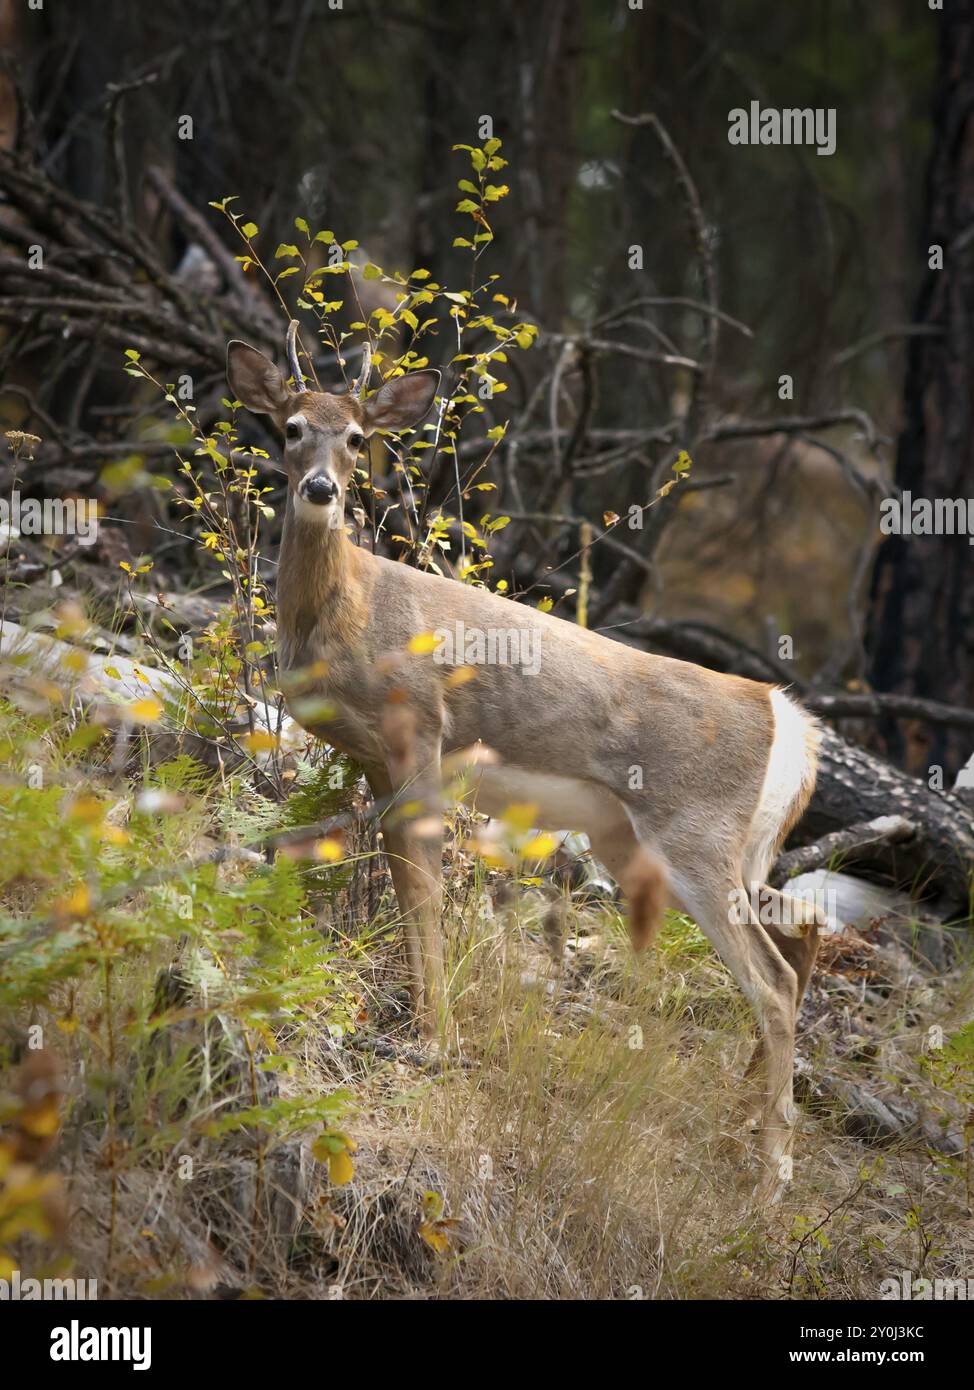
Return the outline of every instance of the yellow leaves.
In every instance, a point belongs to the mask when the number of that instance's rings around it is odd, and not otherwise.
[[[525,833],[534,826],[539,807],[534,803],[512,803],[505,808],[500,819],[511,831]]]
[[[450,1249],[453,1232],[460,1226],[459,1219],[442,1216],[445,1205],[444,1200],[440,1194],[429,1190],[424,1193],[422,1200],[422,1209],[423,1217],[418,1228],[418,1232],[422,1240],[439,1255],[447,1254]]]
[[[163,712],[163,705],[156,698],[144,698],[130,703],[126,708],[126,715],[133,723],[145,725],[157,722]]]
[[[61,1194],[61,1179],[55,1174],[37,1175],[31,1165],[17,1163],[8,1170],[7,1180],[0,1192],[0,1241],[10,1242],[27,1233],[46,1238],[54,1234],[55,1212],[52,1203]]]
[[[552,836],[534,829],[538,813],[538,805],[527,803],[516,803],[508,806],[500,817],[491,823],[491,827],[480,831],[474,843],[475,850],[490,867],[501,869],[515,869],[521,860],[535,861],[545,858],[557,849],[558,841]],[[498,836],[498,827],[504,835]]]
[[[48,1138],[57,1133],[60,1123],[57,1092],[48,1092],[34,1105],[23,1108],[18,1117],[18,1125],[22,1132],[34,1138]]]
[[[553,853],[557,846],[557,840],[549,834],[540,833],[529,839],[520,846],[520,851],[523,857],[533,859],[544,858]]]
[[[457,667],[450,671],[444,682],[444,686],[449,689],[461,686],[476,678],[477,674],[476,668],[466,665]]]
[[[106,822],[100,827],[99,834],[103,842],[117,846],[123,846],[130,843],[131,838],[126,830]]]
[[[343,1132],[335,1129],[330,1129],[319,1135],[312,1145],[312,1154],[321,1162],[327,1162],[330,1182],[336,1186],[346,1185],[354,1175],[354,1168],[351,1157],[357,1148],[356,1142]]]
[[[242,737],[239,742],[248,752],[255,754],[276,751],[280,745],[280,741],[278,737],[268,731],[256,730]]]
[[[354,1167],[350,1155],[346,1149],[338,1153],[329,1155],[328,1161],[329,1177],[332,1184],[336,1186],[342,1186],[351,1181],[354,1173]]]
[[[79,919],[87,916],[90,911],[91,905],[90,893],[87,884],[82,881],[77,884],[69,894],[55,902],[53,906],[54,913],[58,916],[67,919]]]
[[[60,1106],[62,1090],[56,1061],[49,1052],[38,1050],[29,1053],[18,1069],[16,1079],[17,1097],[9,1108],[5,1104],[3,1118],[7,1134],[0,1142],[0,1277],[8,1277],[11,1266],[10,1245],[27,1233],[44,1239],[63,1233],[66,1220],[66,1206],[61,1178],[56,1174],[40,1172],[36,1163],[52,1151],[60,1128]]]
[[[677,485],[682,479],[689,475],[692,464],[691,457],[685,450],[681,450],[672,466],[672,470],[675,476],[662,485],[658,490],[656,496],[661,499],[667,496]]]
[[[98,798],[89,794],[78,796],[72,803],[68,810],[69,818],[87,824],[98,824],[104,819],[105,808]]]
[[[438,640],[433,632],[424,632],[413,636],[407,645],[408,651],[413,654],[430,654],[438,647]]]
[[[83,794],[75,798],[66,808],[66,819],[79,822],[93,830],[103,842],[120,846],[129,843],[130,838],[127,832],[119,827],[106,821],[107,806],[92,794]],[[83,915],[88,911],[85,903],[79,915]]]
[[[82,651],[78,650],[65,653],[60,657],[59,663],[62,669],[77,674],[82,674],[88,667],[88,656]]]

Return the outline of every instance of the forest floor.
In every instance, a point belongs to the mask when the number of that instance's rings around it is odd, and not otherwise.
[[[60,1187],[59,1213],[32,1223],[7,1251],[29,1271],[97,1277],[101,1296],[298,1298],[879,1298],[883,1281],[911,1277],[966,1277],[974,1266],[969,1160],[974,965],[955,945],[950,968],[931,969],[918,946],[881,930],[828,939],[801,1017],[798,1095],[801,1115],[791,1180],[774,1208],[755,1208],[741,1080],[755,1037],[740,991],[688,919],[672,914],[650,956],[633,958],[618,906],[572,900],[561,937],[552,928],[549,899],[530,883],[513,894],[496,890],[511,878],[453,850],[448,917],[451,999],[448,1052],[442,1061],[426,1056],[410,1035],[394,897],[367,846],[357,866],[375,864],[368,909],[351,851],[342,866],[225,864],[192,885],[193,909],[179,922],[179,902],[152,886],[96,928],[61,923],[63,945],[21,969],[30,1007],[5,1013],[9,1132],[25,1140],[13,1172],[51,1175]],[[84,815],[77,815],[77,781],[62,765],[50,820],[7,858],[7,910],[35,895],[25,858],[40,860],[66,825],[124,827],[133,856],[145,830],[145,864],[199,854],[227,810],[223,791],[205,785],[185,757],[92,808],[100,793],[86,782]],[[268,814],[257,798],[233,802],[238,836],[248,818]],[[163,893],[163,917],[154,918],[151,900]]]

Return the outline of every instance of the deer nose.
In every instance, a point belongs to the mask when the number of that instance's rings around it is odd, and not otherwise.
[[[317,504],[326,504],[335,500],[338,495],[338,487],[334,480],[324,474],[317,474],[305,480],[301,487],[307,501]]]

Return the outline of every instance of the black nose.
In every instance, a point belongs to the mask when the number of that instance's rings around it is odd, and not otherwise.
[[[319,474],[307,479],[303,485],[303,491],[307,500],[316,504],[326,504],[335,500],[338,495],[338,486],[329,476]]]

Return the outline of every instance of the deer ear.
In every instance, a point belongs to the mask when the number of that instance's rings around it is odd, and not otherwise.
[[[263,353],[241,341],[235,340],[228,343],[227,356],[227,378],[232,393],[246,408],[256,413],[275,415],[281,411],[288,401],[290,394],[284,377],[275,365]]]
[[[436,370],[421,370],[387,380],[376,393],[364,403],[363,430],[367,436],[378,430],[398,431],[418,424],[429,411],[440,383],[440,372]]]

